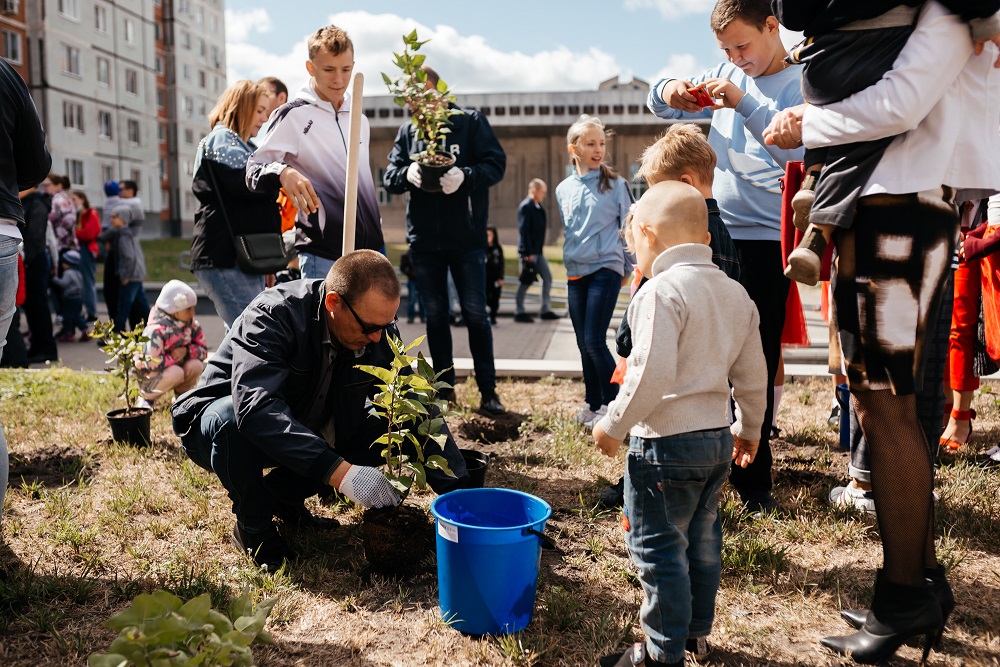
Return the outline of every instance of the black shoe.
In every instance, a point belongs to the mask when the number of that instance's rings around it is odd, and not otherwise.
[[[944,567],[939,565],[935,568],[925,568],[925,578],[931,582],[934,595],[941,607],[943,617],[941,631],[935,639],[934,646],[939,646],[944,627],[955,607],[955,598],[946,577]],[[841,617],[856,629],[860,629],[865,623],[870,613],[868,609],[849,609],[841,611]]]
[[[48,362],[54,362],[58,360],[57,354],[53,353],[45,353],[41,354],[30,354],[27,358],[28,364],[38,364]]]
[[[95,315],[90,314],[92,315],[87,315],[86,320],[87,323],[92,323],[97,321],[98,317]]]
[[[607,508],[616,508],[624,505],[624,477],[621,477],[617,483],[609,486],[597,493],[598,503]]]
[[[493,395],[493,396],[483,400],[481,404],[481,411],[494,415],[498,415],[506,413],[506,409],[500,401],[497,395]]]
[[[515,322],[524,323],[533,323],[534,319],[529,315],[525,313],[521,313],[519,314],[515,314],[514,319]]]
[[[552,311],[546,311],[540,315],[540,320],[556,320],[561,319],[561,316],[556,313]]]
[[[761,493],[749,493],[745,495],[741,495],[741,500],[743,504],[745,511],[751,514],[759,514],[776,513],[779,509],[778,503],[774,499],[768,491]]]
[[[880,569],[876,576],[875,595],[872,608],[860,630],[853,635],[822,638],[821,644],[839,654],[851,656],[854,661],[863,664],[875,664],[887,660],[910,638],[925,635],[925,643],[921,664],[925,663],[935,639],[940,636],[943,625],[943,618],[941,606],[934,594],[933,586],[928,582],[920,586],[908,586],[894,583],[885,578]]]
[[[247,533],[236,524],[233,530],[233,544],[244,554],[248,556],[259,566],[270,572],[275,572],[285,564],[290,563],[296,559],[295,553],[273,527],[269,530],[259,534]]]
[[[601,667],[681,667],[684,665],[684,660],[673,663],[665,663],[653,660],[648,654],[645,647],[645,642],[636,642],[630,650],[622,653],[617,653],[602,657],[599,662]]]

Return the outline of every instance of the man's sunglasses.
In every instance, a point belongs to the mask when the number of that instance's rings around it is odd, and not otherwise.
[[[356,320],[361,328],[361,333],[364,335],[370,335],[383,330],[397,323],[398,321],[398,315],[392,321],[386,324],[380,325],[375,325],[366,323],[360,318],[351,305],[341,294],[340,296],[341,299]]]

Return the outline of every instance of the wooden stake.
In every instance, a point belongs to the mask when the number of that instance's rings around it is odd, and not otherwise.
[[[361,123],[364,116],[363,109],[363,96],[364,76],[361,72],[355,71],[350,85],[351,99],[348,139],[347,143],[346,180],[343,223],[343,239],[342,256],[355,251],[356,220],[357,214],[357,197],[359,170],[363,166],[359,164]]]

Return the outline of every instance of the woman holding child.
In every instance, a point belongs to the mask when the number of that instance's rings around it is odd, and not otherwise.
[[[841,616],[859,630],[855,635],[825,638],[822,644],[863,664],[885,661],[910,637],[924,637],[924,657],[942,632],[956,601],[934,550],[931,449],[917,417],[914,390],[922,382],[925,332],[937,311],[958,232],[957,202],[981,198],[1000,190],[1000,105],[1000,72],[992,67],[996,53],[977,58],[983,44],[972,41],[968,26],[934,0],[921,8],[916,27],[889,73],[876,84],[844,100],[820,107],[795,107],[777,116],[768,131],[769,141],[781,146],[823,147],[896,135],[863,187],[852,226],[834,233],[839,258],[834,285],[835,321],[848,372],[852,400],[870,449],[872,482],[885,565],[877,574],[871,611],[844,611]]]
[[[604,163],[606,151],[606,131],[600,119],[584,114],[569,129],[567,135],[568,151],[575,171],[556,187],[556,196],[564,226],[564,243],[563,256],[568,279],[568,307],[581,357],[585,388],[585,403],[576,420],[589,426],[607,411],[607,405],[617,396],[618,386],[610,381],[616,364],[605,340],[624,276],[632,269],[626,254],[621,232],[632,202],[628,183]]]
[[[213,130],[199,143],[195,164],[193,190],[201,205],[196,213],[191,250],[191,267],[200,285],[210,298],[228,330],[243,310],[265,287],[265,276],[245,273],[236,263],[233,235],[273,232],[280,233],[280,213],[276,202],[278,191],[251,192],[246,185],[246,163],[254,148],[250,140],[267,120],[268,92],[264,85],[241,79],[225,90],[208,117]]]

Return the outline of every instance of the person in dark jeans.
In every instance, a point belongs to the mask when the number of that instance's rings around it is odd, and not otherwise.
[[[450,118],[450,132],[443,136],[440,150],[455,157],[454,166],[441,177],[439,193],[421,190],[422,178],[418,164],[409,157],[424,150],[424,142],[415,137],[413,125],[408,122],[399,128],[383,179],[384,187],[393,194],[410,193],[407,209],[407,236],[423,305],[426,309],[427,339],[435,370],[443,373],[441,380],[455,384],[453,352],[449,319],[447,282],[449,270],[454,279],[468,336],[483,411],[494,414],[506,412],[497,395],[492,331],[486,308],[486,235],[489,188],[503,179],[506,165],[506,156],[487,119],[480,112],[451,105],[455,113]],[[437,73],[425,66],[428,87],[436,86],[439,80]]]
[[[38,189],[32,188],[22,192],[20,197],[26,223],[23,234],[26,295],[23,310],[30,335],[30,344],[27,354],[27,361],[31,364],[57,360],[58,356],[52,323],[52,314],[49,307],[48,288],[52,265],[46,243],[47,218],[52,198]]]

